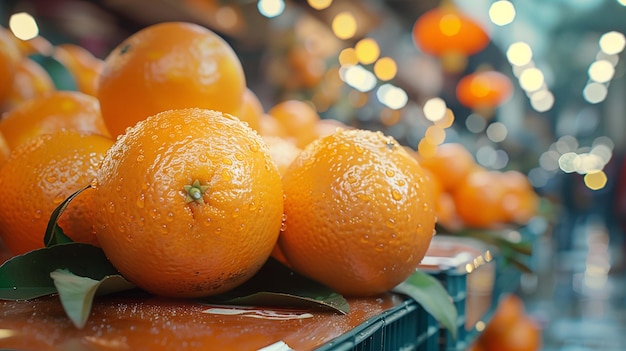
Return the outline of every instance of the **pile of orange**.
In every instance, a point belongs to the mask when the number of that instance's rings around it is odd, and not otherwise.
[[[432,155],[426,155],[418,153],[413,154],[431,177],[434,185],[437,218],[439,224],[448,230],[454,231],[463,228],[495,229],[510,224],[524,225],[538,213],[539,197],[526,175],[516,170],[499,171],[487,169],[478,164],[471,153],[463,144],[450,142],[438,145]]]
[[[89,185],[67,208],[57,223],[71,239],[100,246],[111,262],[127,279],[149,292],[171,297],[194,297],[222,293],[239,285],[255,274],[271,255],[303,274],[344,294],[360,296],[379,294],[389,290],[412,274],[424,255],[434,234],[435,208],[431,179],[416,159],[393,139],[378,132],[350,128],[339,121],[322,119],[309,101],[286,100],[265,108],[256,94],[247,87],[242,65],[233,49],[216,32],[192,23],[168,22],[151,25],[129,36],[101,60],[79,46],[67,44],[54,46],[41,37],[23,43],[5,30],[0,31],[2,80],[0,95],[3,117],[0,121],[0,187],[4,193],[0,211],[0,236],[13,255],[42,247],[44,231],[52,210],[72,193]],[[33,52],[54,57],[72,73],[79,91],[57,91],[46,72],[27,59]]]
[[[491,319],[484,330],[472,345],[470,350],[475,351],[540,351],[542,342],[541,328],[535,319],[527,314],[522,299],[518,296],[513,294],[509,294],[502,297],[499,301],[496,309]]]

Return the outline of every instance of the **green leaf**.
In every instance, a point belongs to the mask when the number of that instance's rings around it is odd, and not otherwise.
[[[78,243],[66,243],[31,251],[25,254],[13,257],[0,266],[0,299],[9,300],[17,300],[30,299],[52,294],[58,292],[49,274],[56,269],[67,269],[78,275],[100,280],[106,276],[118,274],[117,270],[108,260],[100,248],[88,244]]]
[[[349,304],[343,296],[325,286],[307,278],[293,271],[271,257],[262,268],[249,280],[235,289],[223,294],[202,299],[208,303],[259,306],[288,307],[330,310],[344,314],[349,313]]]
[[[80,329],[83,328],[89,316],[93,302],[95,296],[108,294],[133,289],[136,287],[120,275],[108,275],[99,280],[92,279],[88,277],[82,277],[74,274],[68,270],[64,269],[57,269],[50,273],[50,275],[58,292],[62,304],[66,313],[76,327]]]
[[[59,244],[72,242],[72,240],[64,234],[62,230],[57,224],[58,220],[69,204],[76,196],[86,189],[91,188],[90,183],[84,187],[80,189],[72,194],[59,204],[51,214],[49,219],[44,237],[44,246],[48,247]]]
[[[456,338],[457,332],[457,324],[458,312],[450,296],[445,288],[440,281],[427,273],[418,270],[402,283],[396,286],[392,291],[397,293],[404,294],[415,300],[431,315],[450,332],[453,338]]]

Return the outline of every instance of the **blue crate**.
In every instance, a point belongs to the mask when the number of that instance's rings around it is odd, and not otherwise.
[[[437,322],[419,304],[412,300],[407,300],[397,306],[370,319],[350,331],[315,349],[317,351],[397,351],[401,350],[430,351],[438,351],[438,336],[439,328]]]

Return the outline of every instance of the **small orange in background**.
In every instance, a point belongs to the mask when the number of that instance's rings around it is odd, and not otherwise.
[[[96,57],[88,50],[78,45],[69,43],[61,44],[54,46],[53,57],[67,68],[74,79],[78,90],[89,95],[96,96],[96,92],[98,84],[98,80],[104,65],[104,61]]]
[[[249,87],[244,90],[242,101],[242,106],[239,112],[236,116],[249,125],[253,129],[260,132],[260,118],[265,114],[264,109],[262,104],[258,97]]]
[[[16,69],[17,66],[21,58],[21,54],[18,48],[15,44],[13,34],[3,27],[0,27],[0,104],[8,95],[12,85]]]
[[[337,131],[308,145],[291,164],[283,176],[285,199],[285,225],[279,239],[279,246],[293,269],[334,289],[339,293],[352,296],[371,296],[387,291],[403,281],[413,273],[426,252],[434,233],[435,219],[433,197],[427,177],[416,160],[392,138],[373,131],[355,129]]]
[[[541,337],[541,329],[538,323],[531,317],[526,312],[524,304],[521,298],[514,294],[507,294],[501,298],[491,319],[484,330],[477,339],[476,343],[485,351],[540,351],[542,342]]]
[[[457,143],[444,143],[436,147],[435,154],[428,156],[420,154],[418,160],[423,167],[429,169],[440,181],[444,190],[451,191],[477,166],[476,162],[473,156],[463,144]]]
[[[40,97],[56,90],[56,87],[48,72],[37,62],[27,57],[23,57],[16,68],[15,75],[9,94],[1,105],[2,111],[9,111],[24,101]]]
[[[454,200],[457,212],[462,221],[464,226],[476,228],[494,228],[499,226],[506,222],[507,218],[504,210],[502,204],[506,190],[498,171],[491,171],[484,169],[480,169],[470,173],[466,178],[462,180],[453,192]]]
[[[104,120],[113,137],[125,132],[126,128],[149,116],[166,110],[197,107],[215,110],[236,115],[241,107],[246,84],[243,68],[237,55],[228,43],[221,37],[209,29],[196,24],[183,22],[164,22],[149,26],[131,35],[110,52],[104,61],[104,67],[100,76],[97,96],[100,101]]]
[[[23,102],[11,110],[5,113],[0,121],[0,130],[3,134],[10,148],[13,149],[29,139],[39,135],[52,133],[66,129],[93,133],[110,136],[101,115],[98,101],[95,97],[75,91],[54,91],[46,95]]]
[[[284,138],[288,138],[289,136],[286,129],[277,119],[272,116],[267,114],[263,114],[259,120],[259,129],[258,131],[260,135],[265,136],[274,136]]]
[[[269,148],[270,155],[272,159],[276,164],[281,175],[282,176],[286,171],[289,166],[293,161],[300,153],[303,149],[298,148],[294,143],[286,139],[280,137],[274,136],[263,136],[264,141],[265,141]]]
[[[96,231],[99,242],[105,254],[122,275],[144,290],[158,295],[174,297],[198,297],[221,293],[238,286],[253,276],[269,257],[277,241],[283,219],[283,193],[280,175],[261,136],[234,116],[203,109],[182,109],[167,111],[151,116],[135,125],[119,138],[106,155],[98,172],[94,190]]]
[[[540,199],[538,194],[535,191],[531,183],[525,174],[516,170],[509,170],[501,173],[502,181],[506,190],[502,203],[503,208],[506,214],[508,221],[522,225],[527,224],[529,220],[537,214]]]
[[[48,221],[53,210],[64,200],[74,192],[89,184],[95,176],[98,165],[113,142],[110,138],[95,134],[91,134],[74,131],[62,131],[57,133],[41,135],[33,138],[15,148],[5,163],[0,169],[0,187],[3,195],[0,204],[0,234],[7,248],[14,254],[21,254],[44,246],[43,240]],[[92,224],[90,213],[93,196],[91,191],[85,191],[77,196],[69,205],[57,222],[66,234],[75,241],[97,245],[97,240],[91,228]]]
[[[267,113],[275,118],[285,129],[288,135],[294,138],[297,146],[302,148],[312,141],[317,138],[316,130],[316,126],[320,119],[319,115],[313,106],[306,102],[298,100],[287,100],[278,103],[271,107]]]

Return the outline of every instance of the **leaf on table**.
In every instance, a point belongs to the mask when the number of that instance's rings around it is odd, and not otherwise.
[[[398,293],[406,295],[418,302],[422,307],[450,332],[453,338],[456,338],[457,332],[457,324],[458,312],[450,296],[445,288],[438,279],[424,272],[418,270],[402,283],[396,286],[392,291]]]
[[[0,266],[0,299],[9,300],[19,300],[30,299],[52,294],[58,292],[49,274],[56,269],[67,269],[78,275],[98,280],[102,279],[106,276],[119,273],[106,257],[101,249],[92,245],[80,243],[65,243],[31,251],[27,253],[13,257]]]
[[[44,237],[44,246],[48,247],[59,244],[73,242],[70,238],[65,235],[62,230],[57,224],[58,220],[69,204],[73,199],[83,191],[91,187],[90,183],[82,188],[78,190],[69,196],[57,206],[53,212],[52,212],[48,222]]]
[[[201,299],[208,303],[255,306],[265,306],[299,308],[331,310],[344,314],[349,312],[349,303],[343,296],[323,285],[292,271],[292,270],[271,257],[262,268],[248,281],[236,288],[226,293]]]
[[[66,269],[57,269],[50,273],[50,276],[53,281],[64,309],[69,318],[78,329],[83,328],[89,316],[95,296],[107,294],[134,289],[134,285],[118,274],[106,276],[99,280],[91,279],[93,278],[79,276]]]

